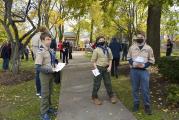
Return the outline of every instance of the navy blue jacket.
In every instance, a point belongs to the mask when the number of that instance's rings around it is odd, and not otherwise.
[[[3,59],[10,59],[11,55],[11,45],[9,44],[7,45],[5,45],[2,49],[2,55],[1,55]]]
[[[113,56],[113,58],[120,58],[120,52],[122,51],[122,47],[120,43],[118,42],[116,38],[113,38],[110,44],[109,45],[110,50],[111,49]]]

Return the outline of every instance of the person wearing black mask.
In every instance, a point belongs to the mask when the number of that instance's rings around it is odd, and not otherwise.
[[[138,33],[136,37],[134,37],[134,43],[129,49],[129,51],[127,57],[128,60],[130,65],[130,72],[132,88],[132,91],[134,103],[133,111],[136,112],[139,110],[139,97],[140,99],[139,94],[140,91],[142,93],[144,105],[145,111],[146,114],[150,115],[152,114],[150,97],[149,82],[149,73],[147,69],[150,65],[154,64],[155,60],[152,48],[148,45],[147,45],[145,41],[145,37],[142,33]],[[140,90],[141,87],[141,91]]]
[[[93,53],[91,60],[92,64],[93,62],[94,69],[98,69],[100,74],[99,75],[94,77],[94,83],[92,95],[92,99],[96,105],[101,105],[102,103],[103,102],[99,100],[98,95],[98,90],[99,90],[101,85],[101,81],[102,79],[104,80],[104,84],[106,88],[108,94],[110,98],[111,103],[115,104],[117,102],[116,97],[113,92],[112,87],[110,75],[112,64],[113,56],[110,48],[106,46],[105,42],[105,38],[102,36],[101,36],[96,39],[97,47],[93,52]]]

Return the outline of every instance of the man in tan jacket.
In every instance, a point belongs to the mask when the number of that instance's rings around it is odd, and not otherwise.
[[[151,107],[150,95],[149,84],[149,73],[147,69],[150,65],[154,64],[155,61],[153,52],[152,48],[148,45],[146,43],[145,39],[145,35],[142,33],[138,33],[134,39],[134,43],[129,49],[128,56],[127,56],[130,66],[131,70],[130,71],[131,81],[132,87],[132,91],[134,102],[134,104],[133,111],[136,112],[139,110],[139,97],[139,92],[141,91],[142,93],[144,105],[145,110],[146,114],[150,115],[152,114]]]

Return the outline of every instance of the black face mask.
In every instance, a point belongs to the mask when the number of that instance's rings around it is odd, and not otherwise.
[[[99,42],[98,44],[102,46],[106,43],[104,42]]]
[[[144,39],[137,39],[136,42],[140,44],[144,42]]]

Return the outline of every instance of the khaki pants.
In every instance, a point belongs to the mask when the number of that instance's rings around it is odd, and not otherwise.
[[[41,114],[45,114],[49,109],[52,103],[51,102],[52,87],[53,85],[54,76],[55,75],[51,74],[40,73],[41,89],[41,93],[42,99],[41,97],[41,102],[40,106]]]

